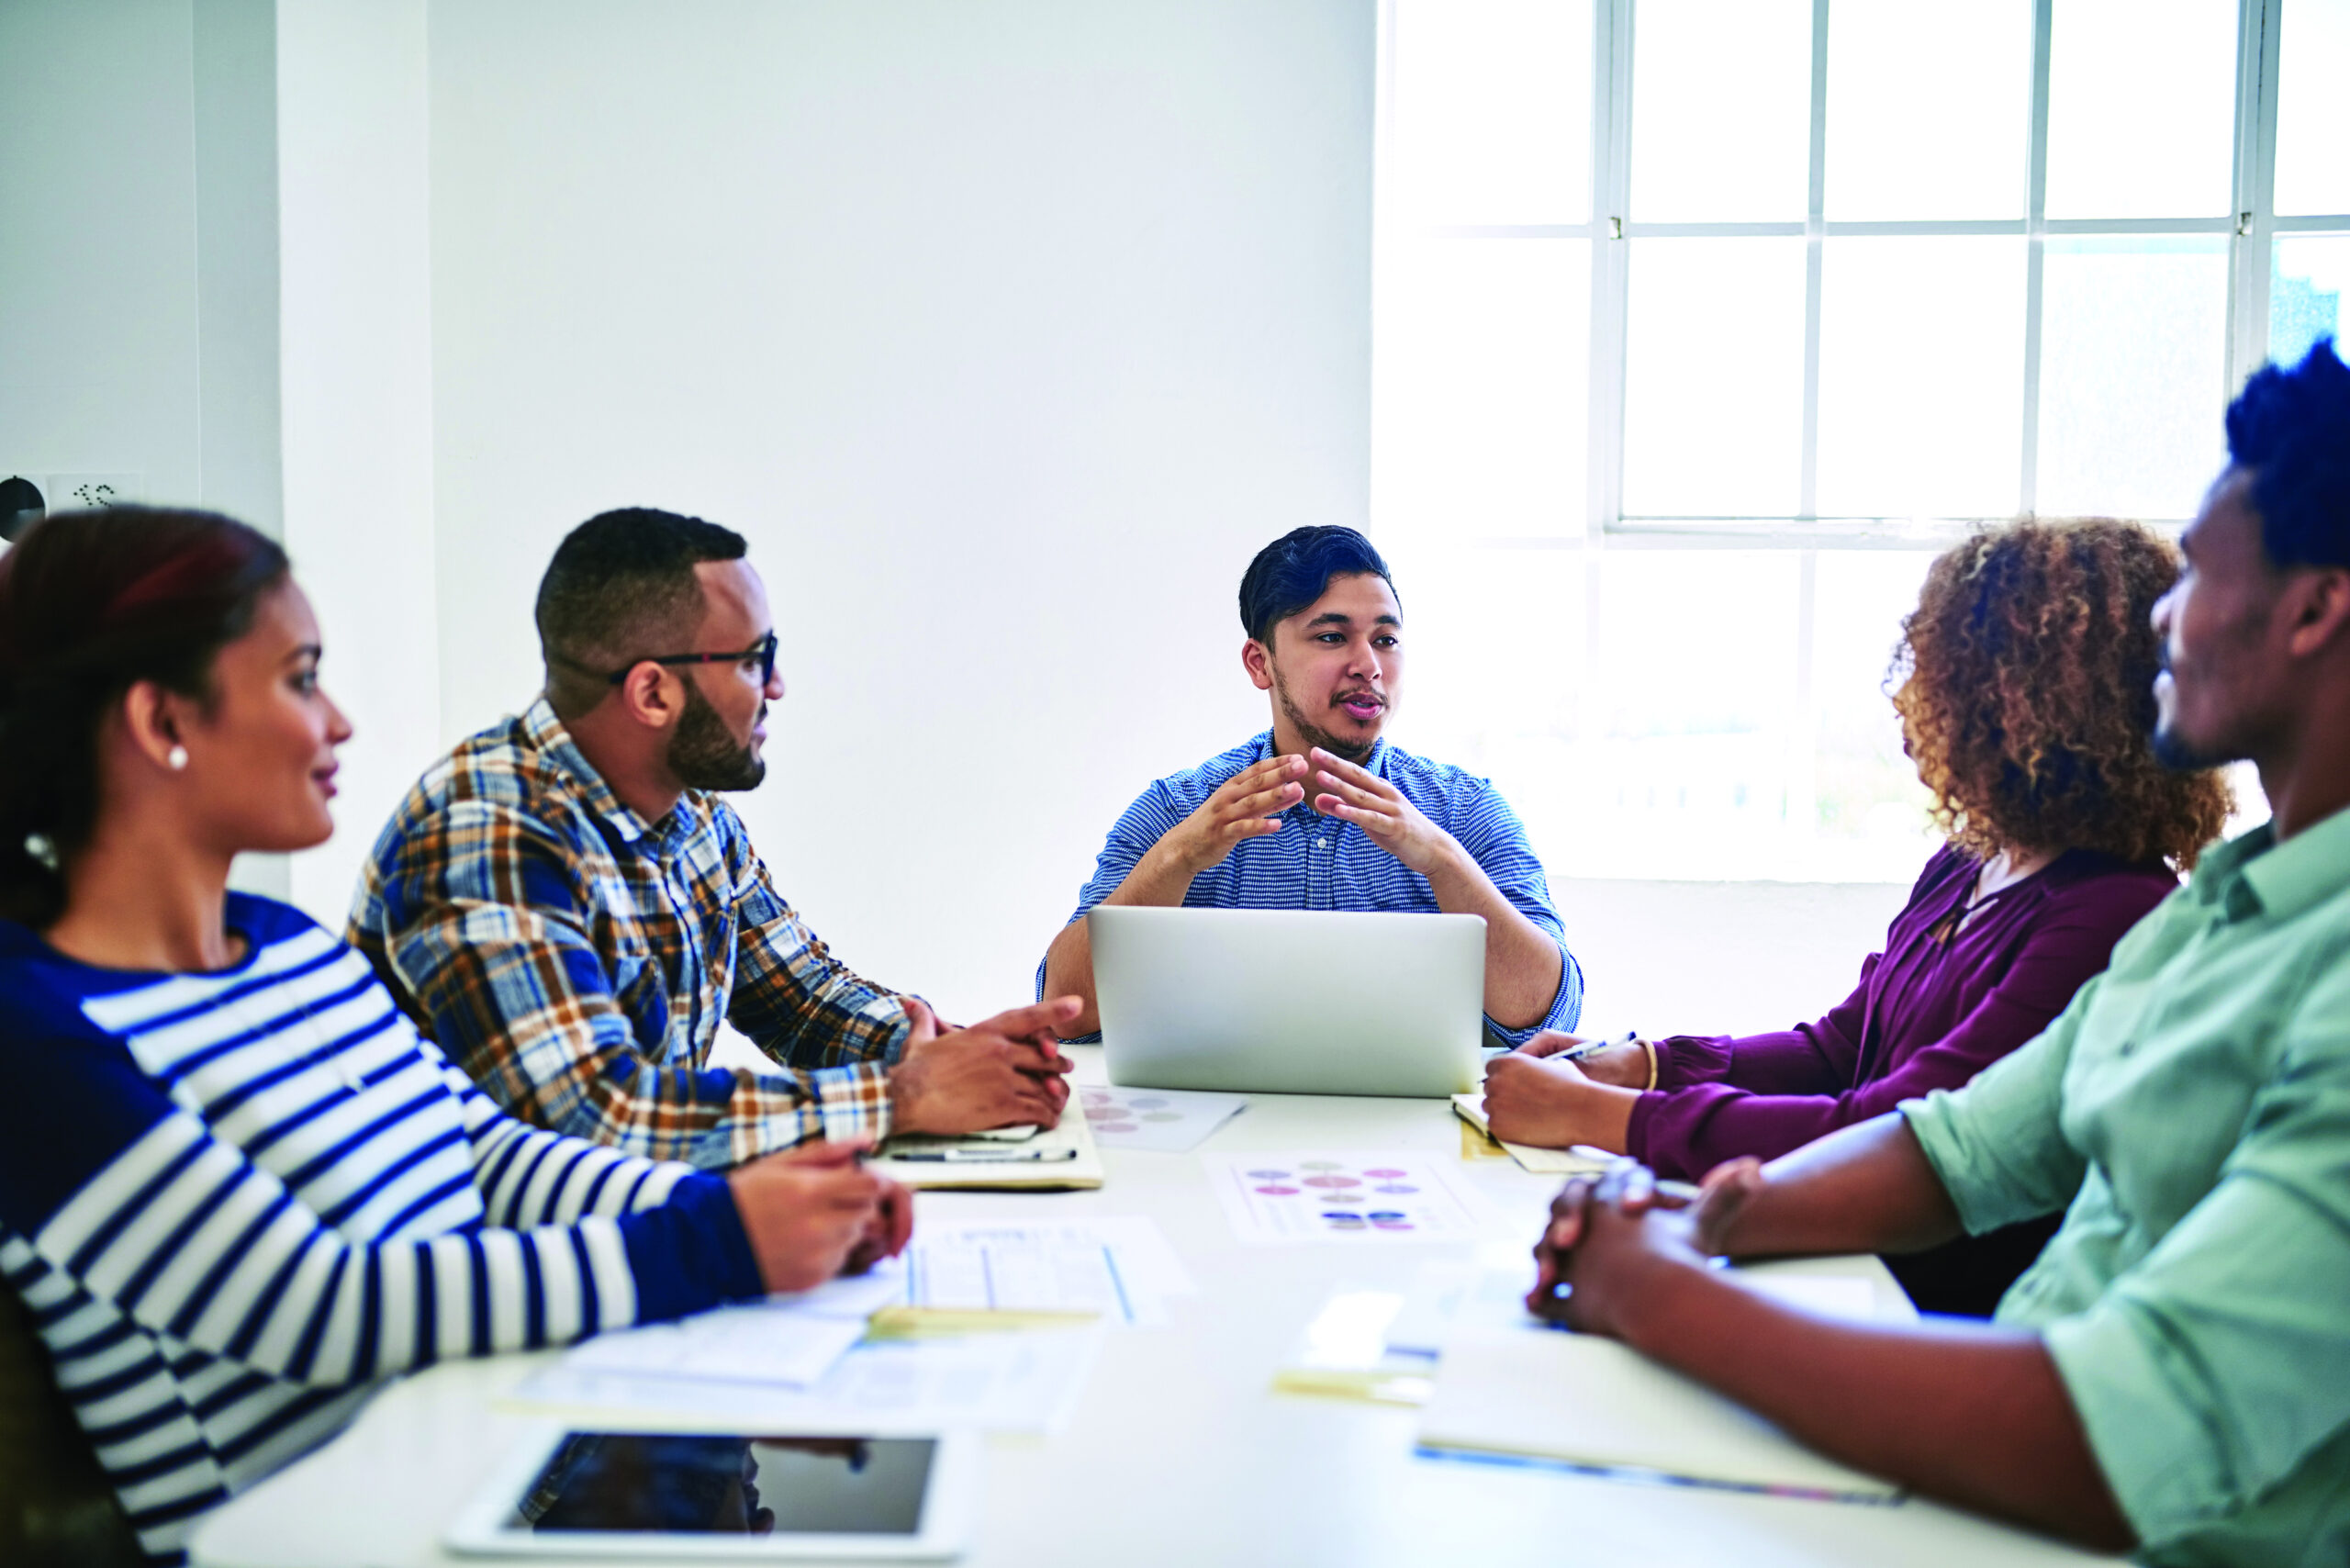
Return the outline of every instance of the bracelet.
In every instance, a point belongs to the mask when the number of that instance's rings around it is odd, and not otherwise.
[[[1652,1092],[1657,1088],[1659,1078],[1659,1060],[1654,1045],[1643,1037],[1639,1042],[1646,1056],[1648,1067],[1648,1079],[1643,1092]]]

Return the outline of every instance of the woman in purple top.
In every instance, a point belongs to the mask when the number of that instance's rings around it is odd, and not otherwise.
[[[1769,1159],[1935,1089],[1954,1087],[2038,1034],[2106,964],[2115,941],[2166,895],[2223,825],[2231,797],[2217,774],[2166,771],[2152,756],[2152,686],[2159,652],[2149,612],[2177,574],[2174,548],[2139,524],[2102,521],[2012,525],[1981,533],[1935,561],[1896,659],[1904,738],[1950,842],[1930,859],[1852,995],[1819,1021],[1765,1035],[1636,1040],[1565,1060],[1574,1037],[1549,1033],[1489,1064],[1485,1104],[1496,1137],[1542,1146],[1592,1145],[1633,1155],[1663,1175],[1693,1178],[1738,1155]],[[1887,1261],[1922,1307],[1986,1315],[2053,1229],[2053,1218]]]

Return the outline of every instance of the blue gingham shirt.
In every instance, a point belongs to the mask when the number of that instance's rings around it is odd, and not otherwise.
[[[1357,824],[1314,812],[1308,796],[1281,814],[1279,833],[1242,840],[1222,861],[1193,878],[1182,902],[1186,908],[1439,913],[1439,906],[1428,879],[1392,856]],[[1510,904],[1561,946],[1561,983],[1544,1017],[1523,1028],[1507,1028],[1486,1017],[1489,1034],[1516,1047],[1544,1029],[1572,1029],[1579,1019],[1583,980],[1550,897],[1545,874],[1515,812],[1487,779],[1408,754],[1381,738],[1362,767],[1389,783],[1472,856]],[[1069,921],[1080,920],[1117,889],[1152,846],[1233,777],[1275,755],[1270,730],[1189,770],[1157,780],[1128,808],[1113,828]],[[1046,971],[1040,963],[1035,980],[1041,999]]]

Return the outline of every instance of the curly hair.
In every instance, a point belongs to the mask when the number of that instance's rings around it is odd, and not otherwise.
[[[1934,818],[1955,847],[1985,858],[2004,847],[2098,849],[2135,864],[2165,858],[2184,871],[2218,835],[2233,804],[2231,790],[2218,773],[2168,770],[2152,750],[2159,641],[2149,620],[2153,605],[2176,581],[2180,560],[2172,544],[2137,522],[2097,519],[2068,521],[2023,521],[1984,531],[1935,560],[1894,660],[1895,702],[1918,773],[1935,797]]]

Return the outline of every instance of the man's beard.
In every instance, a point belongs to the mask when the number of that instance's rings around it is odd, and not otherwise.
[[[2174,727],[2158,722],[2152,736],[2152,750],[2156,760],[2166,768],[2181,772],[2194,772],[2221,766],[2236,759],[2226,755],[2209,755],[2188,743]]]
[[[1311,746],[1320,747],[1347,761],[1360,765],[1369,757],[1376,741],[1360,743],[1340,738],[1308,720],[1298,707],[1276,666],[1272,671],[1275,693],[1284,713],[1302,738]]]
[[[765,764],[748,742],[739,741],[691,679],[685,681],[686,704],[666,751],[666,760],[673,775],[688,789],[737,792],[755,789],[764,780]]]

